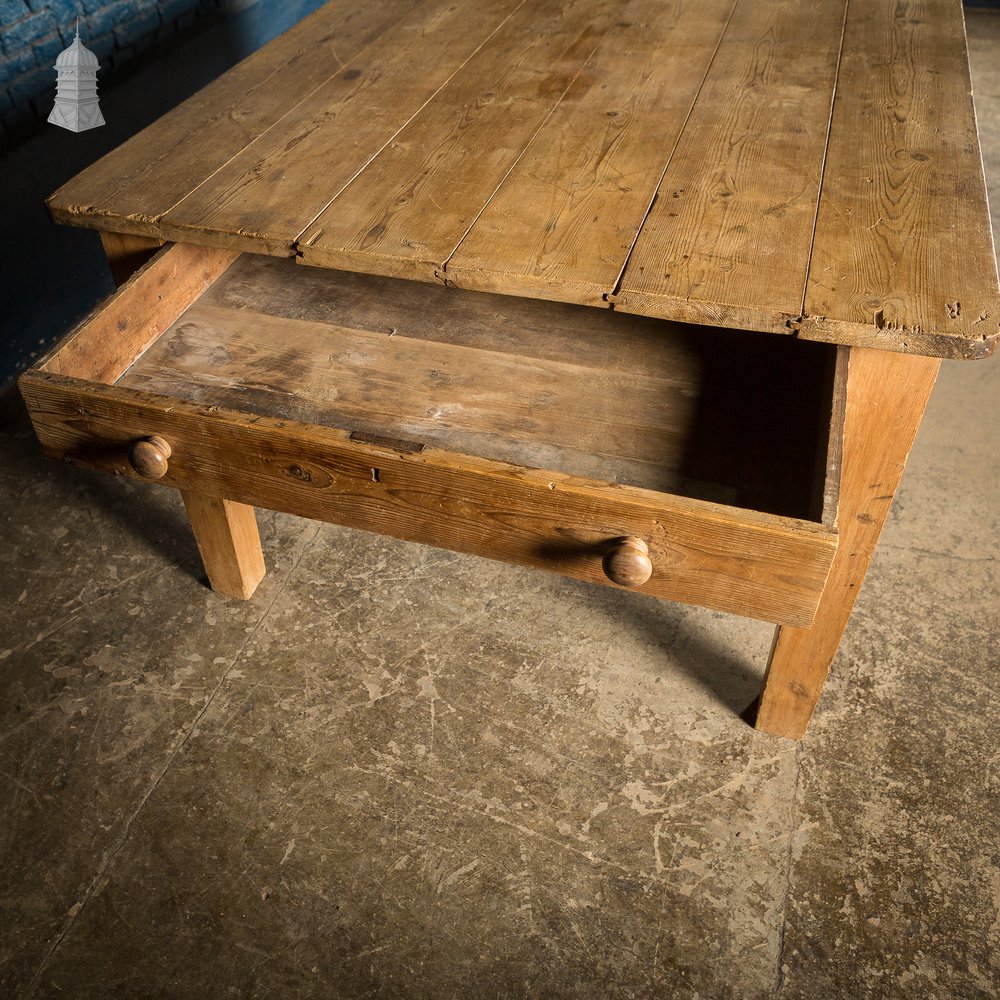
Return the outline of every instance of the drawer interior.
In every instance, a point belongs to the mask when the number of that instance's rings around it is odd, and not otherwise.
[[[163,249],[19,382],[40,441],[48,456],[120,475],[155,478],[165,486],[556,572],[591,583],[611,584],[604,560],[628,538],[646,545],[652,573],[639,588],[646,594],[802,627],[811,626],[837,547],[835,496],[845,351],[782,337],[676,325],[595,309],[303,267],[292,262],[179,243]],[[134,461],[138,443],[157,448],[160,464],[149,471]]]
[[[374,440],[408,452],[427,447],[817,522],[832,524],[832,486],[836,479],[837,347],[777,336],[667,323],[603,310],[299,266],[293,261],[245,253],[210,283],[117,378],[117,385],[196,403],[346,430],[357,440]]]

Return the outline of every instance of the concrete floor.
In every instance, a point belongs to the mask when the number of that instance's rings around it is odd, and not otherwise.
[[[223,600],[202,586],[197,552],[176,494],[43,461],[17,399],[8,397],[0,431],[0,622],[0,789],[0,995],[29,997],[620,998],[993,998],[1000,980],[1000,796],[997,782],[1000,492],[1000,362],[945,364],[889,525],[808,736],[800,745],[753,732],[737,716],[757,692],[771,632],[770,626],[266,512],[259,518],[271,571],[252,603]],[[970,14],[976,93],[997,218],[1000,211],[1000,14]]]

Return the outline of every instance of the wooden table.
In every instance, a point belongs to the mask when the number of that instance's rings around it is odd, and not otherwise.
[[[985,358],[997,344],[1000,300],[959,0],[385,0],[367,5],[334,0],[64,186],[48,202],[55,220],[100,230],[115,275],[121,290],[20,382],[47,454],[181,489],[214,589],[248,598],[265,571],[252,507],[265,506],[763,618],[779,624],[755,724],[791,738],[804,734],[889,508],[942,358]]]

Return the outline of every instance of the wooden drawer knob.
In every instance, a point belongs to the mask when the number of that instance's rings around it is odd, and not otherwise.
[[[170,444],[163,438],[155,435],[135,441],[130,447],[128,457],[129,463],[133,470],[143,477],[151,479],[160,479],[166,474],[168,467],[168,460],[172,451]]]
[[[604,556],[602,564],[606,576],[614,583],[623,587],[638,587],[646,583],[652,575],[653,566],[649,556],[647,544],[639,537],[629,536],[617,540]]]

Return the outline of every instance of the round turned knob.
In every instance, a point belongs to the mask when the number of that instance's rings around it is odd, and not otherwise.
[[[170,445],[164,438],[154,435],[134,442],[130,447],[128,457],[130,465],[134,471],[145,478],[154,479],[162,478],[166,474],[168,467],[168,461],[172,450]]]
[[[622,587],[639,587],[649,580],[653,571],[653,566],[649,556],[647,544],[640,538],[633,536],[617,539],[603,558],[602,564],[605,573],[609,580]]]

